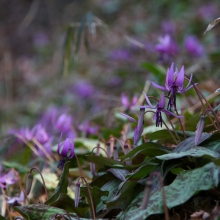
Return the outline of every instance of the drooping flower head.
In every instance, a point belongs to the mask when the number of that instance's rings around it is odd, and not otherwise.
[[[185,38],[184,45],[186,50],[191,56],[196,57],[200,57],[204,55],[205,53],[203,45],[200,43],[196,36],[188,36]]]
[[[183,93],[187,91],[193,87],[193,85],[190,85],[192,78],[193,75],[191,73],[190,79],[187,86],[184,89],[184,65],[179,72],[177,68],[175,72],[174,69],[174,63],[172,63],[170,68],[167,70],[165,86],[161,86],[153,82],[152,83],[153,86],[163,91],[165,91],[169,93],[169,100],[167,109],[171,110],[175,108],[176,108],[176,93]]]
[[[155,109],[156,111],[153,117],[154,120],[156,120],[156,127],[162,126],[163,121],[162,116],[162,112],[165,112],[163,113],[168,114],[178,118],[183,118],[183,116],[179,116],[165,109],[164,108],[166,103],[165,101],[165,97],[163,92],[161,96],[161,97],[157,105],[155,106],[152,105],[149,99],[145,93],[144,93],[146,100],[148,104],[148,106],[141,106],[141,108]]]
[[[68,138],[67,137],[65,141],[61,143],[62,136],[62,132],[59,140],[57,152],[62,158],[59,163],[58,166],[59,169],[62,170],[63,170],[63,169],[65,162],[65,158],[67,159],[71,159],[74,155],[74,143],[72,139]]]

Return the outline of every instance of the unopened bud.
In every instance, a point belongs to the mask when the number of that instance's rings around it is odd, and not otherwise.
[[[106,144],[106,148],[108,156],[109,157],[111,157],[111,149],[110,142],[107,142]]]
[[[114,146],[113,149],[113,156],[114,160],[117,160],[118,158],[118,151],[116,146]]]
[[[94,163],[90,163],[90,170],[92,174],[92,176],[95,176],[96,175],[95,168],[95,164]]]
[[[142,203],[142,207],[141,207],[143,210],[146,209],[149,201],[151,189],[152,189],[152,181],[150,180],[149,179],[146,183],[145,187],[144,192]]]
[[[29,195],[30,192],[32,187],[33,177],[32,173],[29,173],[27,177],[26,184],[26,195]]]
[[[75,207],[78,207],[80,196],[80,183],[79,180],[76,184],[75,195]]]

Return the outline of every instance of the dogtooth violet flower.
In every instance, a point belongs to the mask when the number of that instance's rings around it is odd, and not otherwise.
[[[2,175],[0,178],[0,187],[4,190],[6,189],[6,185],[11,185],[17,182],[18,180],[18,179],[14,171],[12,170],[11,170],[6,174]]]
[[[141,137],[144,127],[144,108],[140,107],[139,116],[138,115],[138,120],[136,120],[133,118],[123,113],[120,114],[126,117],[126,118],[132,122],[137,122],[137,125],[134,130],[134,145],[137,145],[138,142]]]
[[[172,56],[176,55],[178,53],[178,49],[176,44],[173,39],[172,39],[170,35],[167,34],[163,37],[159,37],[158,39],[159,43],[155,46],[156,51],[162,54],[166,54]]]
[[[161,96],[161,97],[157,105],[154,107],[151,103],[149,99],[145,93],[144,93],[146,100],[148,104],[148,106],[141,106],[141,108],[144,108],[155,109],[156,111],[154,115],[153,119],[156,120],[156,127],[157,127],[161,126],[162,128],[162,122],[163,122],[162,118],[162,114],[160,113],[165,112],[163,113],[168,114],[178,118],[183,118],[183,116],[179,116],[175,114],[174,113],[164,109],[166,103],[165,101],[165,97],[163,92]]]
[[[18,206],[19,204],[23,204],[24,202],[24,193],[22,190],[20,194],[18,198],[18,196],[12,197],[5,197],[7,198],[7,202],[8,204],[12,204],[14,206]]]
[[[123,94],[121,96],[121,101],[122,105],[128,109],[129,109],[136,105],[138,101],[138,96],[134,95],[131,101],[129,101],[129,99],[127,95]]]
[[[72,139],[68,138],[67,137],[65,141],[61,143],[62,134],[61,132],[60,139],[58,145],[58,146],[57,152],[62,158],[59,163],[58,166],[59,169],[62,170],[63,170],[63,169],[65,162],[65,158],[70,159],[74,156],[74,143]]]
[[[187,53],[194,57],[200,57],[204,55],[205,53],[203,45],[200,43],[196,36],[187,36],[184,41],[185,51],[186,49]]]
[[[169,93],[169,100],[167,109],[171,110],[174,108],[176,108],[176,93],[183,93],[187,91],[193,87],[193,85],[190,85],[192,78],[193,75],[191,74],[188,85],[184,88],[184,65],[179,72],[177,68],[175,72],[174,69],[174,63],[172,63],[170,68],[168,68],[166,76],[166,79],[165,86],[161,86],[153,82],[152,83],[153,86],[163,91],[165,91]]]

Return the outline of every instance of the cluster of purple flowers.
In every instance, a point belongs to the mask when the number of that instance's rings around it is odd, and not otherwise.
[[[171,35],[167,34],[163,37],[159,37],[158,39],[159,43],[155,46],[155,50],[159,53],[162,58],[167,57],[173,58],[174,56],[178,54],[179,50],[177,45],[175,41]],[[186,36],[184,42],[184,47],[188,55],[189,55],[192,57],[201,57],[205,55],[205,51],[203,46],[199,41],[197,37],[192,35],[188,35],[190,36]]]
[[[137,123],[137,125],[134,130],[134,145],[136,145],[141,137],[144,127],[144,119],[145,109],[155,110],[155,112],[153,118],[156,122],[156,127],[162,126],[163,123],[162,114],[163,113],[179,118],[183,118],[183,116],[179,116],[177,111],[176,100],[176,94],[179,93],[181,94],[187,91],[192,88],[195,84],[194,85],[190,85],[192,81],[192,73],[191,75],[187,86],[184,89],[184,80],[185,78],[184,67],[183,65],[180,71],[174,69],[174,63],[172,63],[170,69],[169,67],[167,71],[165,85],[161,86],[153,82],[152,83],[153,86],[163,91],[161,97],[156,106],[153,106],[149,99],[149,98],[144,92],[145,99],[148,105],[146,105],[140,106],[139,116],[137,120],[125,114],[121,113],[124,116],[131,121]],[[168,104],[167,109],[165,109],[166,103],[165,96],[164,92],[168,93],[167,99],[168,97]],[[174,113],[173,110],[175,110],[177,114]]]

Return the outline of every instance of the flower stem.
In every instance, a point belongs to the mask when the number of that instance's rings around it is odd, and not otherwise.
[[[33,170],[35,170],[40,174],[43,184],[46,196],[46,201],[48,198],[48,194],[45,182],[40,170],[36,167],[32,167],[34,168],[31,168],[29,173],[32,173]]]
[[[95,209],[93,201],[92,196],[89,185],[84,177],[80,176],[82,177],[79,177],[79,179],[82,179],[86,185],[90,199],[92,208],[93,218],[96,219],[96,216]]]

